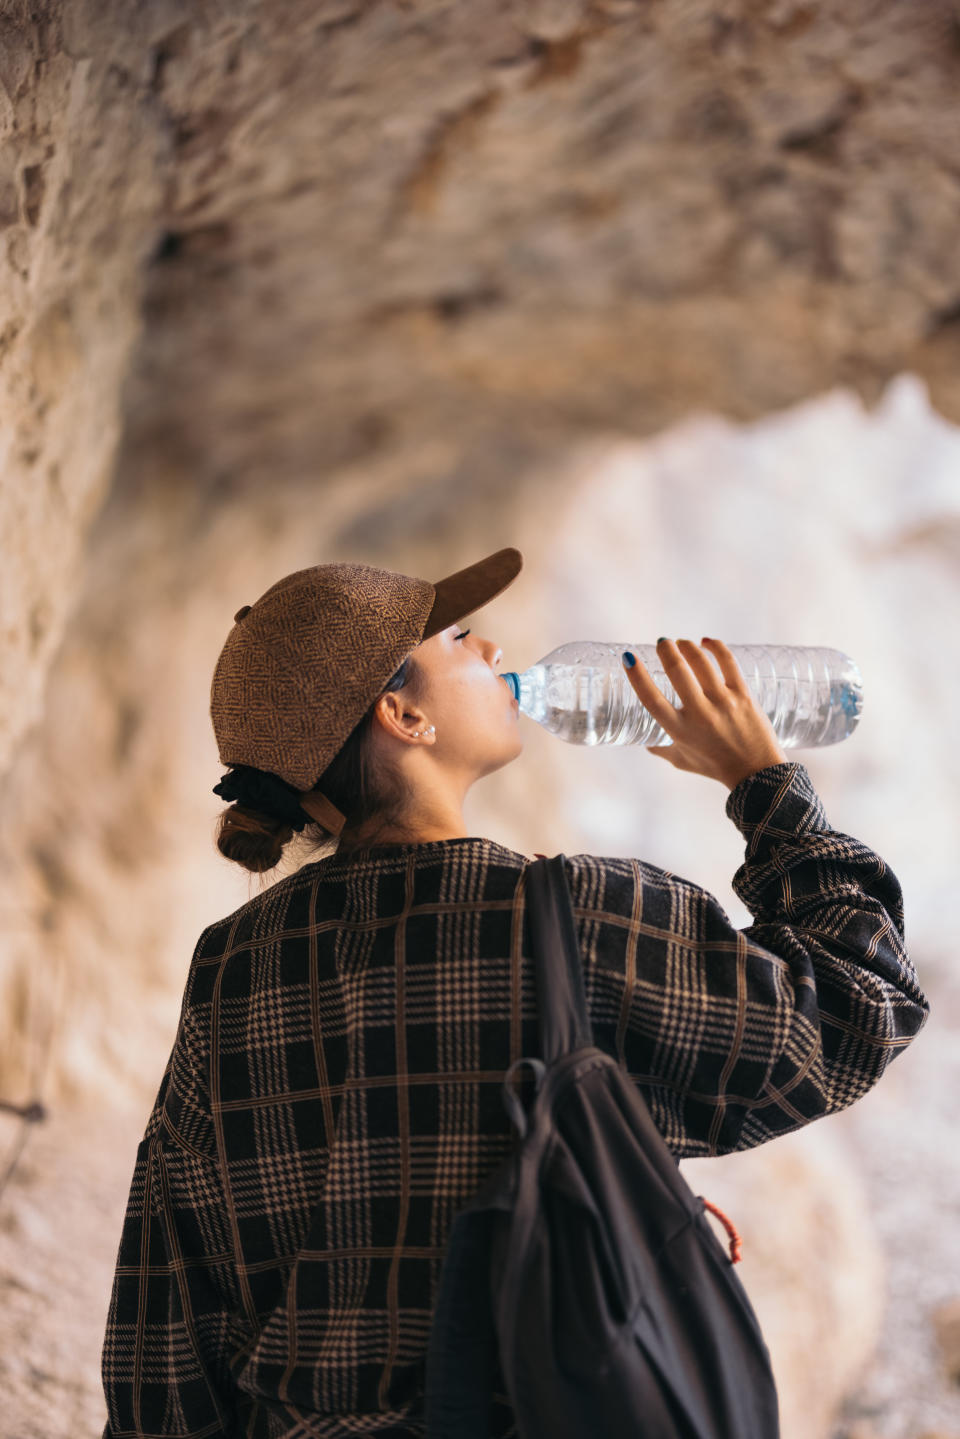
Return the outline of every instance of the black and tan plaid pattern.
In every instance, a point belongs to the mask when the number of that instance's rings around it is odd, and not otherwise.
[[[395,847],[358,862],[334,858],[309,864],[202,932],[193,956],[176,1040],[136,1161],[102,1353],[109,1439],[125,1436],[413,1436],[425,1433],[420,1413],[429,1325],[446,1235],[455,1212],[511,1151],[513,1132],[502,1101],[503,1072],[520,1056],[539,1054],[532,949],[524,902],[526,857],[488,839],[471,837]],[[725,804],[747,845],[732,885],[756,919],[738,931],[714,896],[694,883],[636,859],[573,855],[567,861],[595,1042],[628,1068],[677,1158],[748,1149],[844,1108],[865,1094],[924,1024],[929,1007],[904,947],[902,893],[895,874],[868,846],[831,828],[804,765],[794,762],[770,766],[740,783]],[[500,1434],[512,1432],[506,1404]]]

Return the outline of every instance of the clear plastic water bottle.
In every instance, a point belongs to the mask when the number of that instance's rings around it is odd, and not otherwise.
[[[500,677],[510,686],[521,712],[560,738],[574,744],[593,745],[606,744],[669,745],[673,741],[640,702],[629,681],[621,659],[625,649],[633,652],[675,709],[682,704],[666,675],[654,644],[571,641],[556,648],[524,672],[504,672]],[[856,663],[842,651],[819,647],[755,645],[729,645],[745,679],[784,748],[824,747],[846,739],[857,725],[862,707],[862,679]]]

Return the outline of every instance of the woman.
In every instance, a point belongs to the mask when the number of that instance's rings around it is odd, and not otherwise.
[[[436,583],[362,565],[326,564],[289,574],[238,613],[214,672],[210,710],[225,775],[214,791],[235,802],[220,819],[219,849],[252,872],[271,870],[296,831],[318,843],[310,861],[201,933],[191,962],[176,1039],[137,1157],[102,1353],[109,1436],[422,1436],[425,1356],[444,1243],[454,1215],[512,1150],[512,1128],[500,1094],[504,1072],[519,1056],[539,1053],[532,950],[524,903],[526,856],[466,830],[462,802],[474,781],[516,759],[522,748],[517,705],[498,676],[500,647],[459,622],[501,592],[520,573],[521,554],[506,548]],[[625,668],[636,694],[674,741],[656,754],[728,787],[726,810],[747,843],[732,885],[756,920],[739,931],[707,890],[641,860],[578,855],[566,858],[594,1037],[635,1079],[676,1158],[746,1150],[844,1108],[866,1093],[926,1021],[929,1006],[904,947],[902,890],[883,860],[855,838],[831,829],[804,765],[788,760],[725,644],[660,641],[659,652],[682,705],[674,711],[640,664]],[[507,1395],[495,1400],[495,1435],[516,1433]]]

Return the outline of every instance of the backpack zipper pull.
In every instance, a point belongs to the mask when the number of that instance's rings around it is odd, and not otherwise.
[[[721,1209],[705,1199],[703,1196],[699,1196],[700,1200],[704,1207],[721,1220],[730,1238],[730,1255],[731,1263],[736,1263],[740,1261],[742,1252],[742,1244],[741,1239],[735,1227]]]

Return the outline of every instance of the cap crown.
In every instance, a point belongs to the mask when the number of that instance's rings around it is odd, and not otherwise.
[[[431,582],[359,563],[321,564],[294,572],[273,583],[249,608],[242,608],[216,663],[211,688],[210,712],[222,764],[246,764],[272,773],[304,791],[312,787],[412,649],[422,641],[437,593]]]

